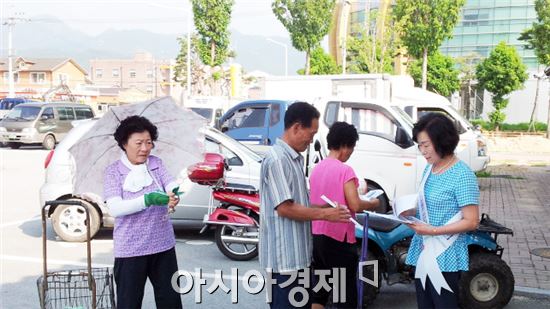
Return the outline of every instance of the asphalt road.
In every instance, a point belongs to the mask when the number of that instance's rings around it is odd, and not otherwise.
[[[0,308],[37,308],[39,304],[36,281],[42,272],[42,254],[40,210],[38,191],[44,180],[43,162],[48,152],[37,148],[24,148],[17,150],[0,148]],[[181,297],[186,308],[199,307],[211,308],[232,305],[242,308],[267,308],[264,291],[254,295],[246,292],[244,285],[247,271],[260,269],[258,260],[243,262],[235,262],[224,257],[213,242],[213,233],[199,235],[197,230],[181,225],[176,225],[178,265],[181,270],[193,273],[201,271],[206,282],[201,288],[200,303],[196,302],[199,283],[195,280],[193,289],[187,294]],[[48,244],[48,268],[52,270],[85,268],[86,259],[85,245],[58,241],[49,225],[47,234]],[[413,285],[396,285],[389,287],[383,287],[372,308],[416,308]],[[107,229],[101,230],[92,243],[92,261],[95,267],[111,267],[113,262],[112,247],[112,231]],[[517,293],[506,308],[550,308],[550,296],[536,296]],[[238,289],[238,303],[232,304],[232,293],[227,294],[219,288],[210,295],[209,290],[215,281],[217,271],[222,271],[223,283],[230,289],[235,282]],[[150,284],[147,285],[143,308],[154,308],[154,298]],[[253,277],[249,284],[253,289],[259,282]],[[238,273],[232,273],[232,269],[236,269]]]

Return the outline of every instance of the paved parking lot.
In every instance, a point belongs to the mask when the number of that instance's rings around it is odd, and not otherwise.
[[[548,224],[550,217],[550,161],[543,167],[542,158],[524,163],[533,165],[507,165],[502,158],[495,158],[488,170],[492,176],[479,179],[481,190],[481,211],[490,213],[492,218],[515,230],[515,236],[502,236],[498,241],[505,249],[503,257],[512,268],[516,281],[516,293],[507,308],[550,308],[550,259],[544,259],[530,254],[531,249],[550,246],[550,233]],[[0,308],[34,308],[38,306],[36,280],[41,273],[42,258],[38,197],[38,189],[44,180],[43,165],[47,152],[36,148],[15,150],[2,148],[0,155]],[[228,286],[234,280],[239,280],[239,308],[265,308],[264,294],[252,295],[245,293],[242,287],[242,275],[246,270],[259,269],[258,260],[234,263],[223,256],[212,241],[212,234],[198,235],[197,230],[191,230],[183,226],[176,226],[178,260],[180,268],[191,272],[200,267],[206,275],[208,285],[203,288],[203,307],[218,307],[231,305],[231,296],[218,290],[212,296],[205,291],[213,281],[214,270],[219,269],[224,271],[224,280]],[[67,243],[56,240],[50,228],[48,234],[52,269],[84,267],[84,245]],[[384,287],[374,304],[374,308],[416,308],[413,285],[396,285],[391,287]],[[98,266],[109,266],[113,264],[111,230],[102,230],[93,243],[93,262]],[[155,308],[151,289],[148,284],[143,308]],[[196,307],[193,293],[182,297],[185,307]],[[239,267],[239,277],[233,278],[230,274],[231,267]],[[522,293],[535,291],[539,295]]]

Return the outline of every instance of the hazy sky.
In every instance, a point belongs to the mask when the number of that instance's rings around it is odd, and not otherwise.
[[[40,18],[40,16],[49,15],[57,17],[72,27],[91,35],[96,35],[110,28],[119,30],[134,29],[146,29],[152,32],[170,34],[181,34],[187,32],[187,13],[190,5],[188,0],[152,0],[148,1],[132,0],[0,0],[0,18],[4,19],[16,13],[23,13],[25,18],[29,19],[38,26],[42,23],[51,22]],[[232,20],[230,28],[246,34],[288,37],[286,30],[274,16],[271,10],[271,0],[236,0],[233,9]]]

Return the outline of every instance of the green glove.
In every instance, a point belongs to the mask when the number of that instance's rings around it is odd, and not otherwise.
[[[148,207],[153,205],[160,206],[158,205],[163,206],[167,205],[169,201],[169,197],[166,193],[162,192],[153,192],[144,195],[144,200],[146,207]]]

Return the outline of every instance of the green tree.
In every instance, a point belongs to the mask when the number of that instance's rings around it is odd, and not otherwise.
[[[519,39],[527,42],[526,49],[534,49],[535,54],[540,64],[548,66],[550,65],[550,0],[535,0],[535,9],[537,13],[537,22],[533,23],[531,27],[523,31]],[[538,79],[534,106],[530,121],[530,126],[534,127],[534,121],[535,123],[534,115],[538,98],[540,79]],[[550,139],[550,103],[549,101],[547,124],[547,130],[546,137]]]
[[[232,8],[235,0],[191,0],[193,10],[195,27],[199,35],[197,47],[199,56],[203,63],[212,66],[216,66],[224,63],[229,53],[230,33],[228,28],[231,18]]]
[[[503,97],[514,91],[522,88],[524,83],[528,76],[526,72],[526,68],[514,47],[506,45],[506,42],[500,42],[491,52],[489,57],[479,63],[476,69],[476,77],[480,87],[485,89],[492,93],[494,110],[489,116],[491,122],[497,130],[506,117],[503,111],[509,101]]]
[[[174,75],[173,80],[178,83],[185,88],[187,81],[187,36],[183,37],[178,37],[177,40],[180,46],[180,50],[175,60],[174,71]],[[195,48],[196,44],[196,38],[191,38],[191,58],[196,58],[196,52]],[[191,59],[191,66],[193,71],[193,67],[197,65],[196,60]]]
[[[319,46],[313,50],[311,54],[310,67],[310,74],[313,75],[336,74],[340,73],[341,69],[340,68],[332,57],[324,51],[322,47]],[[304,75],[305,71],[304,69],[299,69],[297,74]]]
[[[422,88],[426,90],[427,82],[427,76],[428,56],[437,51],[442,42],[446,39],[451,37],[454,27],[458,20],[460,10],[466,0],[418,0],[414,1],[406,0],[398,0],[393,12],[396,22],[400,24],[401,31],[400,36],[410,55],[417,59],[422,59]]]
[[[293,46],[298,50],[306,53],[305,75],[310,75],[310,59],[312,51],[319,46],[321,41],[329,32],[331,23],[335,0],[275,0],[272,4],[272,10],[277,18],[289,32]]]
[[[443,55],[438,51],[428,57],[427,85],[427,89],[444,96],[449,96],[460,88],[459,73],[458,69],[455,68],[453,59],[451,57]],[[414,60],[409,66],[408,70],[417,85],[422,82],[422,62],[418,60]]]
[[[395,51],[394,47],[386,49],[382,47],[382,43],[373,40],[373,36],[367,36],[365,32],[363,35],[354,37],[350,36],[347,40],[347,71],[351,73],[393,73],[393,58],[392,56]],[[373,55],[373,44],[375,44],[374,51],[374,58]]]

